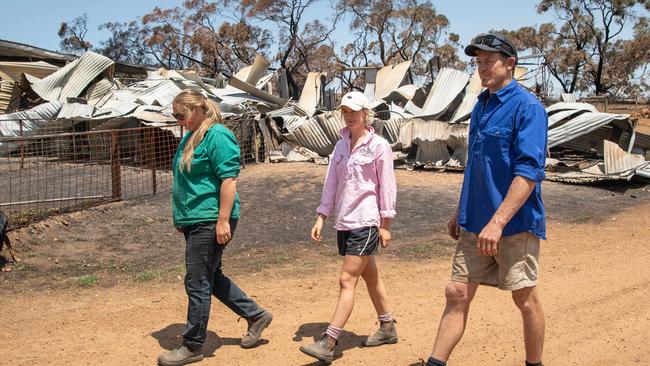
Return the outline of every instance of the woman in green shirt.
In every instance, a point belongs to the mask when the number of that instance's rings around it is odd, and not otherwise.
[[[218,105],[198,92],[184,89],[173,101],[173,117],[188,131],[182,138],[173,161],[172,213],[175,227],[184,234],[186,245],[185,253],[186,273],[184,283],[189,302],[186,328],[183,334],[183,342],[175,349],[161,355],[157,362],[163,366],[180,365],[200,361],[203,357],[201,347],[205,341],[212,295],[248,322],[248,332],[241,340],[241,347],[249,348],[258,344],[262,331],[271,323],[272,315],[252,300],[232,281],[222,273],[221,264],[222,253],[233,234],[239,217],[239,198],[236,191],[236,183],[240,168],[240,153],[235,136],[223,124]]]

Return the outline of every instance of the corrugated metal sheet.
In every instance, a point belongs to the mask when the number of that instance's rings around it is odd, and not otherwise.
[[[341,138],[340,134],[340,130],[345,127],[345,123],[340,112],[336,111],[332,111],[330,112],[326,112],[313,117],[317,121],[327,137],[328,137],[329,141],[335,143]]]
[[[415,117],[411,114],[407,112],[401,107],[391,102],[388,110],[390,113],[391,118],[412,118]]]
[[[483,90],[482,83],[477,70],[471,77],[468,85],[465,90],[465,95],[460,105],[459,105],[450,121],[454,123],[462,122],[467,120],[471,117],[471,113],[477,101],[478,96]]]
[[[636,169],[636,175],[649,179],[650,179],[650,164],[648,164],[644,166]]]
[[[89,105],[98,105],[101,101],[106,100],[111,96],[111,91],[117,88],[117,84],[110,80],[105,78],[90,86],[87,93],[87,100]]]
[[[562,148],[571,149],[579,152],[588,153],[596,152],[600,156],[604,155],[603,144],[603,140],[610,140],[624,147],[629,141],[629,136],[630,130],[628,125],[628,131],[624,132],[617,139],[618,134],[615,131],[614,126],[618,126],[620,131],[625,126],[625,122],[621,122],[619,121],[599,128],[595,130],[572,139],[564,143],[557,145],[557,147]]]
[[[561,110],[554,113],[548,116],[548,127],[550,128],[556,124],[574,117],[589,111],[583,110]]]
[[[132,116],[142,121],[146,122],[150,124],[176,124],[176,120],[171,116],[171,110],[167,108],[160,107],[154,106],[139,106],[131,113],[126,116]]]
[[[403,151],[411,147],[413,141],[414,127],[414,119],[400,121],[397,142]]]
[[[329,156],[333,150],[335,143],[331,142],[330,140],[318,123],[315,118],[305,118],[303,123],[297,128],[288,133],[283,134],[283,137],[289,141],[313,151],[317,153],[321,156]]]
[[[312,116],[315,112],[316,108],[320,102],[321,96],[321,76],[326,76],[328,73],[309,72],[306,81],[302,90],[298,104],[302,109],[308,116]]]
[[[270,118],[281,116],[284,116],[295,115],[294,106],[289,106],[291,107],[287,107],[279,109],[278,109],[265,113],[265,117]]]
[[[411,60],[407,60],[396,65],[391,65],[385,66],[378,70],[375,81],[374,100],[383,99],[399,88],[412,62]]]
[[[383,134],[386,138],[388,142],[392,144],[398,142],[399,135],[399,131],[402,119],[392,119],[387,121],[383,121]]]
[[[574,103],[578,102],[577,101],[575,94],[571,93],[561,93],[561,98],[563,102]]]
[[[439,121],[425,121],[414,118],[412,130],[412,142],[418,145],[418,149],[416,157],[416,163],[433,164],[434,166],[443,167],[448,163],[457,168],[466,164],[468,125],[462,124],[451,124]],[[455,158],[450,162],[452,156]]]
[[[457,70],[447,68],[443,68],[439,73],[423,106],[423,108],[419,108],[411,102],[407,103],[405,109],[410,113],[417,117],[425,117],[433,119],[437,118],[447,111],[448,107],[465,88],[469,80],[469,75]]]
[[[241,80],[253,85],[256,85],[261,78],[265,75],[270,64],[261,54],[257,54],[253,62],[253,64],[242,68],[234,75],[237,79]]]
[[[382,98],[383,100],[388,102],[393,101],[404,99],[409,101],[415,98],[420,98],[424,99],[426,96],[423,87],[418,85],[409,84],[407,85],[403,85],[396,89],[391,91],[389,94]]]
[[[6,114],[0,114],[0,136],[20,136],[20,124],[22,121],[22,126],[24,134],[28,135],[37,133],[41,128],[52,122],[59,112],[63,104],[57,101],[42,104],[29,110]],[[15,149],[17,145],[13,143],[0,143],[0,154],[5,154],[9,153]]]
[[[591,113],[587,112],[570,119],[561,124],[557,123],[549,129],[548,136],[548,147],[551,148],[571,140],[614,122],[619,121],[628,123],[633,128],[629,121],[629,115],[624,115],[605,113]]]
[[[245,92],[251,95],[262,99],[268,103],[272,104],[280,108],[286,107],[289,103],[289,100],[283,99],[259,89],[258,90],[255,86],[242,81],[234,77],[229,80],[229,86],[236,88]]]
[[[457,124],[454,125],[438,121],[426,121],[418,119],[413,119],[414,126],[412,139],[416,141],[437,141],[441,140],[446,141],[452,136],[467,136],[468,127],[467,125]]]
[[[10,109],[15,108],[18,104],[19,99],[20,95],[20,89],[14,81],[8,80],[0,80],[0,113],[4,113]]]
[[[290,133],[294,131],[300,127],[307,122],[308,118],[309,117],[307,117],[291,115],[289,116],[282,116],[281,120],[282,122],[282,130]]]
[[[89,51],[76,60],[43,79],[33,84],[32,89],[40,96],[47,101],[62,100],[68,97],[78,97],[96,77],[105,72],[112,80],[112,70],[114,66],[114,62],[110,59],[101,55]]]
[[[94,106],[85,104],[77,103],[65,103],[60,110],[56,118],[61,119],[86,119],[91,118],[94,112]]]
[[[22,75],[24,76],[22,77],[25,79],[20,81],[23,83],[22,85],[31,87],[31,85],[41,80],[40,78],[33,76],[29,74],[26,73]]]
[[[572,183],[590,183],[603,181],[630,180],[636,174],[645,177],[650,177],[650,162],[646,161],[643,156],[634,154],[629,154],[617,144],[607,140],[603,140],[604,160],[580,170],[562,173],[548,172],[547,175],[548,180]]]
[[[444,141],[418,141],[418,149],[416,153],[415,164],[422,165],[422,164],[431,165],[442,167],[451,157]]]
[[[333,150],[335,144],[340,138],[340,129],[344,127],[344,123],[339,112],[335,111],[318,115],[314,117],[288,116],[278,116],[273,118],[276,120],[281,120],[282,130],[282,135],[286,140],[315,152],[321,156],[328,156]]]
[[[572,172],[560,173],[546,173],[546,180],[565,183],[583,184],[599,182],[605,181],[622,180],[628,180],[627,178],[619,176],[607,176],[603,174],[594,174],[586,172],[580,171],[570,171]]]
[[[133,93],[137,96],[137,101],[147,105],[155,105],[166,106],[171,105],[174,98],[182,89],[177,86],[176,83],[170,80],[161,80],[158,84],[143,91],[137,91]]]
[[[571,110],[582,110],[597,113],[598,111],[595,106],[588,103],[574,103],[560,102],[552,105],[546,108],[547,113],[549,116],[556,112],[560,111]]]
[[[643,156],[634,154],[629,154],[622,149],[615,143],[605,140],[604,143],[604,158],[605,174],[609,175],[614,174],[618,174],[633,171],[637,168],[649,164],[645,160]]]

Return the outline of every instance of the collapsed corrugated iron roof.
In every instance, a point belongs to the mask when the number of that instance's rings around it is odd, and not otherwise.
[[[632,150],[635,131],[635,126],[628,114],[615,114],[598,112],[594,106],[586,103],[566,103],[562,102],[550,106],[546,109],[549,117],[548,148],[559,146],[584,152],[595,151],[602,155],[602,140],[608,140],[627,145],[628,152]]]
[[[93,81],[98,76],[102,74],[106,74],[110,80],[112,76],[114,62],[110,59],[104,56],[89,51],[78,59],[73,61],[69,64],[50,75],[31,85],[32,89],[42,98],[47,101],[64,100],[68,97],[78,97]]]
[[[435,119],[441,116],[449,109],[451,104],[465,88],[469,80],[469,75],[457,70],[447,68],[443,68],[437,76],[425,102],[422,108],[417,107],[413,102],[407,103],[405,107],[406,111],[417,117]]]
[[[345,125],[339,111],[331,111],[313,117],[285,116],[268,117],[269,122],[278,123],[282,138],[293,144],[306,148],[322,156],[328,156],[333,150],[336,143],[340,138],[340,131]]]
[[[558,172],[552,172],[547,174],[547,180],[571,183],[590,183],[617,180],[631,180],[636,174],[646,178],[650,178],[650,162],[640,155],[627,153],[615,143],[604,139],[603,143],[604,159],[597,161],[586,167],[581,169],[575,167],[566,167]],[[556,165],[562,162],[557,161],[552,165]]]
[[[23,111],[7,114],[0,114],[0,136],[14,137],[23,134],[28,135],[37,133],[42,127],[57,116],[63,105],[61,102],[56,101],[40,104],[29,111]],[[6,154],[10,153],[18,147],[14,142],[3,143],[0,143],[0,154]]]

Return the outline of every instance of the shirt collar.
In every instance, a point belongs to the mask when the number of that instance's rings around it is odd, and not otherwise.
[[[342,127],[344,128],[340,129],[340,134],[343,140],[345,140],[348,144],[349,145],[351,138],[351,134],[350,130],[346,127]],[[368,143],[373,139],[374,135],[374,128],[371,126],[365,126],[366,129],[369,133],[366,138],[362,144],[362,145]]]
[[[510,97],[517,85],[517,81],[514,79],[502,88],[493,94],[499,101],[503,103]],[[484,102],[489,98],[491,94],[487,88],[478,97],[479,101]]]

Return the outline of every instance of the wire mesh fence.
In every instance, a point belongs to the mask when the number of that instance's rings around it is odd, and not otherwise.
[[[22,132],[12,137],[0,136],[0,209],[10,217],[12,228],[19,227],[53,214],[83,209],[95,205],[170,191],[172,182],[171,163],[181,137],[184,132],[180,125],[166,125],[162,127],[146,126],[105,130],[98,129],[90,130],[84,121],[67,124],[56,121],[43,121],[44,127],[29,133]],[[255,119],[240,119],[225,122],[238,139],[242,153],[242,166],[263,161],[265,154]]]

